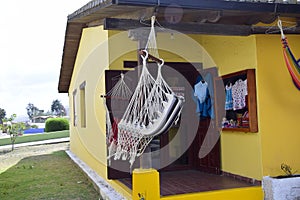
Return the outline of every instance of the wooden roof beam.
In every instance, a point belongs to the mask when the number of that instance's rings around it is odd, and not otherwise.
[[[200,34],[223,35],[241,35],[245,36],[251,34],[251,26],[241,25],[234,25],[214,24],[185,22],[181,22],[176,24],[172,24],[163,22],[160,22],[161,26],[164,27],[164,32],[172,31],[172,30],[187,34],[187,33],[192,34]],[[108,18],[105,18],[104,23],[104,29],[107,30],[125,30],[123,31],[141,28],[149,29],[151,27],[145,27],[145,25],[140,23],[141,22],[137,20]]]
[[[279,34],[280,32],[279,30],[270,32],[270,27],[268,26],[239,25],[225,24],[196,23],[191,23],[193,22],[187,23],[181,22],[176,24],[172,24],[164,22],[160,22],[160,25],[165,28],[161,30],[158,27],[157,31],[168,32],[177,31],[181,33],[188,34],[201,34],[218,35],[247,36],[253,34]],[[150,27],[146,27],[145,25],[140,23],[140,21],[136,20],[125,19],[105,18],[104,21],[104,30],[114,30],[125,31],[130,30],[131,32],[137,29],[136,31],[146,30],[150,31]],[[297,27],[286,29],[286,34],[300,34],[300,26]]]

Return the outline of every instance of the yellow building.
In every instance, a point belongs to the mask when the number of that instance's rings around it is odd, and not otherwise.
[[[277,25],[277,16],[283,16],[284,26],[296,26],[300,15],[300,5],[245,2],[221,1],[213,4],[207,1],[126,1],[93,0],[68,17],[58,91],[69,94],[71,125],[70,123],[71,152],[99,175],[116,191],[127,199],[263,199],[263,192],[261,182],[264,176],[274,176],[282,174],[280,167],[281,163],[287,163],[296,170],[300,170],[300,137],[297,125],[300,118],[300,93],[293,83],[284,61],[281,39]],[[141,68],[137,49],[144,47],[150,30],[149,20],[152,15],[156,15],[156,36],[160,57],[164,59],[166,66],[163,76],[173,90],[184,95],[185,100],[179,123],[167,132],[153,139],[145,156],[137,158],[131,174],[128,160],[120,161],[111,160],[111,165],[108,164],[107,123],[104,101],[100,96],[106,94],[119,79],[120,72],[124,72],[130,87],[134,92]],[[246,82],[248,92],[244,97],[245,104],[242,108],[224,109],[226,85],[238,83],[239,78]],[[207,90],[210,94],[209,99],[213,109],[208,115],[198,110],[198,100],[194,93],[195,86],[201,77],[207,82],[207,75],[212,76]],[[300,55],[300,43],[299,28],[286,31],[290,46],[295,56]],[[111,101],[110,110],[114,115],[114,108]],[[122,114],[115,114],[121,119]],[[226,184],[220,185],[223,180]]]

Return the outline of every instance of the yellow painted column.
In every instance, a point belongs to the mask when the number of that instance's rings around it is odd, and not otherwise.
[[[157,170],[153,169],[135,169],[133,172],[133,177],[132,182],[133,180],[132,187],[133,185],[132,194],[132,199],[135,200],[159,200],[160,198],[160,188],[159,173]]]

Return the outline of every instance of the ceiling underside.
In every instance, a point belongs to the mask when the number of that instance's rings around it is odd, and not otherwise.
[[[285,4],[271,3],[227,1],[213,0],[196,0],[175,1],[161,0],[158,6],[157,3],[159,1],[143,0],[136,1],[132,0],[120,0],[116,1],[110,0],[101,0],[100,3],[91,7],[87,6],[86,9],[80,9],[69,16],[68,22],[83,23],[87,26],[90,26],[103,24],[103,19],[110,18],[140,20],[149,20],[152,15],[156,15],[158,21],[162,23],[178,24],[183,23],[204,23],[244,25],[253,25],[262,22],[268,24],[276,20],[278,16],[283,17],[293,17],[300,20],[300,4]],[[123,31],[127,27],[122,27]],[[177,2],[177,4],[171,3],[173,2]]]
[[[163,27],[184,33],[200,34],[223,35],[239,35],[244,36],[252,34],[266,33],[269,27],[255,25],[260,22],[267,24],[275,23],[277,16],[294,18],[296,26],[292,29],[288,29],[287,33],[294,34],[299,34],[300,8],[300,4],[285,4],[271,3],[227,1],[215,0],[119,0],[93,0],[72,14],[68,16],[60,76],[58,88],[59,92],[68,92],[72,74],[83,28],[104,25],[105,30],[129,30],[142,27],[149,27],[151,15],[155,15],[158,23]],[[280,33],[278,29],[272,33]]]

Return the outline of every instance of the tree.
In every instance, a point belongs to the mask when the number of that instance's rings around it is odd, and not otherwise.
[[[30,103],[29,102],[26,108],[29,119],[32,120],[34,116],[38,115],[36,114],[40,111],[36,106],[35,108],[34,104]]]
[[[17,138],[21,133],[22,135],[22,132],[25,128],[25,124],[21,122],[17,123],[13,123],[13,121],[16,117],[16,114],[12,114],[14,115],[11,115],[11,117],[7,119],[7,129],[10,136],[10,138],[12,146],[12,152],[14,149],[15,142]]]
[[[6,111],[4,109],[0,108],[0,124],[3,124],[3,119],[5,119],[6,113]]]
[[[54,115],[59,116],[64,116],[66,115],[66,111],[64,107],[61,102],[57,99],[53,101],[51,107],[51,111],[52,111]]]

